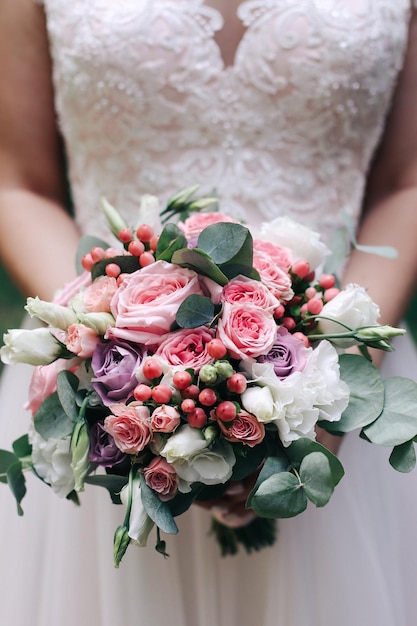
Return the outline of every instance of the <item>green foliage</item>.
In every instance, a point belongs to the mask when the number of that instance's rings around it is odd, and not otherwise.
[[[215,308],[210,298],[196,294],[192,294],[183,301],[179,307],[176,316],[176,323],[182,328],[196,328],[205,325],[209,325],[212,323],[215,316]]]
[[[179,532],[170,509],[167,503],[161,501],[154,491],[149,488],[142,474],[141,476],[141,494],[143,506],[145,507],[147,513],[151,519],[157,526],[159,529],[168,534],[175,534]]]
[[[187,240],[178,227],[172,223],[167,223],[161,233],[158,242],[156,252],[156,260],[163,260],[171,263],[172,256],[174,252],[187,247]]]
[[[109,246],[108,243],[94,236],[87,235],[80,238],[78,246],[76,256],[76,270],[78,275],[80,275],[85,271],[81,263],[83,256],[89,253],[93,247],[100,247],[106,250]]]
[[[416,464],[416,454],[414,445],[414,441],[409,441],[395,447],[394,447],[389,458],[389,462],[393,468],[400,472],[407,473],[413,470]]]

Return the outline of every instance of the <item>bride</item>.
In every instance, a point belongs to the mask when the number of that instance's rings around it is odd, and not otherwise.
[[[358,224],[359,240],[370,245],[392,245],[400,251],[396,261],[356,252],[352,256],[343,279],[365,285],[382,310],[382,323],[397,324],[413,291],[417,266],[417,116],[417,12],[411,0],[123,0],[44,0],[43,6],[31,0],[2,0],[0,7],[0,245],[2,259],[23,292],[46,299],[74,275],[73,260],[80,232],[106,236],[99,207],[100,196],[106,196],[132,224],[138,221],[139,197],[144,193],[158,194],[162,201],[181,188],[201,182],[203,192],[217,189],[223,210],[254,225],[285,213],[325,234],[329,242],[335,229],[343,225],[342,209]],[[80,509],[57,498],[37,480],[29,476],[24,518],[19,518],[6,486],[0,492],[0,623],[12,626],[108,626],[119,623],[182,626],[359,626],[414,626],[417,607],[415,584],[417,577],[417,474],[399,475],[390,467],[384,449],[376,450],[353,434],[344,438],[339,452],[347,473],[328,506],[322,509],[311,508],[298,518],[280,521],[278,544],[253,556],[220,557],[213,539],[207,536],[211,514],[196,507],[179,519],[180,534],[168,542],[169,559],[164,559],[151,548],[130,549],[119,570],[113,570],[111,548],[113,531],[123,516],[100,489],[87,489]],[[28,418],[22,408],[31,371],[16,365],[4,373],[0,398],[0,448],[25,431]],[[401,338],[395,354],[386,360],[391,374],[411,376],[417,371],[417,361],[411,342]],[[68,213],[66,170],[74,204],[75,220]],[[225,516],[234,515],[234,499]]]

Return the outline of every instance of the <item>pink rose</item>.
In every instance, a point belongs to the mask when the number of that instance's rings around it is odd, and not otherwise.
[[[205,213],[201,212],[194,213],[183,222],[179,222],[178,225],[187,239],[195,238],[208,226],[213,224],[225,222],[230,223],[238,223],[238,221],[225,214],[218,212],[209,212]]]
[[[289,301],[293,296],[292,283],[290,275],[279,267],[275,261],[266,252],[254,250],[253,261],[254,268],[259,272],[262,281],[274,295],[281,301]]]
[[[178,478],[175,469],[162,457],[155,457],[144,470],[145,481],[149,487],[159,494],[160,500],[167,501],[173,498],[176,494],[178,490]]]
[[[100,276],[82,292],[82,301],[86,312],[110,312],[110,304],[113,297],[117,290],[117,282],[115,278],[107,276]]]
[[[75,368],[79,361],[75,359],[68,360],[64,359],[59,359],[49,364],[42,366],[38,366],[34,368],[29,388],[28,397],[28,401],[25,406],[26,409],[30,410],[33,417],[44,400],[56,391],[56,383],[57,377],[60,371],[67,370]]]
[[[90,272],[85,271],[75,279],[69,282],[64,285],[63,289],[58,292],[53,301],[55,303],[63,306],[67,306],[70,301],[85,287],[91,284],[92,282],[91,276]]]
[[[254,251],[267,253],[271,258],[284,272],[288,273],[293,262],[293,255],[291,251],[287,248],[278,245],[271,242],[258,239],[254,239],[253,246]]]
[[[207,343],[214,338],[214,331],[208,330],[205,326],[193,329],[183,329],[170,333],[166,337],[161,343],[154,354],[160,358],[173,368],[183,369],[188,368],[194,369],[196,372],[200,370],[202,366],[213,361],[213,358],[207,353]]]
[[[230,442],[242,443],[251,447],[258,445],[265,438],[265,428],[263,423],[258,422],[255,416],[242,409],[238,414],[231,424],[225,424],[218,420],[218,423],[225,438]]]
[[[153,412],[150,419],[150,426],[153,432],[158,432],[169,433],[174,431],[180,423],[180,414],[174,406],[164,404],[157,407]]]
[[[272,311],[280,305],[279,301],[263,283],[244,276],[238,276],[230,281],[223,289],[221,301],[238,304],[251,304],[269,311]]]
[[[270,351],[276,337],[277,327],[272,314],[258,307],[252,305],[242,304],[231,304],[227,302],[223,306],[222,315],[218,322],[217,335],[225,345],[230,355],[234,358],[242,360],[247,360],[247,358],[255,358]]]
[[[112,415],[107,416],[104,421],[104,428],[113,438],[118,448],[123,452],[129,454],[135,454],[143,450],[152,438],[152,432],[150,428],[149,421],[150,413],[147,407],[134,402],[129,405],[117,404],[111,406]]]
[[[86,359],[92,356],[95,349],[100,340],[96,332],[90,328],[82,324],[73,324],[67,328],[65,339],[65,344],[68,350],[72,352],[82,359]]]
[[[125,277],[111,302],[111,311],[116,321],[115,327],[108,329],[107,338],[118,338],[147,345],[158,344],[161,340],[161,336],[168,333],[175,319],[177,311],[181,303],[190,295],[203,293],[196,273],[164,261],[158,261]]]

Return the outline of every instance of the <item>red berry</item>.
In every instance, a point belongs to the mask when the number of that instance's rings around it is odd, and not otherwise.
[[[190,385],[182,391],[182,397],[195,399],[199,396],[200,390],[198,386],[194,384]]]
[[[239,373],[234,373],[231,377],[227,379],[227,386],[228,390],[232,393],[241,394],[246,390],[247,385],[247,381],[244,375]]]
[[[192,412],[195,408],[195,401],[190,398],[186,399],[184,399],[181,404],[181,408],[184,413],[188,413]]]
[[[105,250],[105,255],[104,255],[106,259],[111,258],[122,255],[121,251],[110,247]]]
[[[205,412],[202,408],[198,407],[191,412],[187,414],[187,420],[189,425],[194,428],[202,428],[207,422],[207,416]]]
[[[299,340],[303,343],[304,343],[305,347],[310,347],[310,341],[308,338],[304,333],[300,332],[295,332],[294,334],[293,332],[293,337]]]
[[[282,324],[286,329],[290,331],[295,329],[296,325],[296,324],[295,320],[291,317],[284,317],[281,321]]]
[[[230,401],[222,401],[216,408],[215,413],[218,419],[224,422],[229,422],[234,420],[237,414],[237,410],[235,404]]]
[[[305,295],[307,299],[311,299],[315,297],[317,294],[315,287],[308,287],[305,291]]]
[[[336,280],[334,276],[330,274],[324,274],[320,276],[319,283],[320,287],[321,287],[326,290],[334,287]]]
[[[173,378],[173,382],[177,389],[181,390],[185,389],[190,386],[190,385],[192,381],[192,377],[190,373],[184,370],[182,370],[174,373]]]
[[[121,270],[120,266],[115,263],[110,263],[106,265],[105,270],[106,275],[110,277],[116,278],[121,274]]]
[[[273,315],[275,319],[279,319],[282,318],[285,313],[285,307],[281,304],[276,308],[274,310]]]
[[[146,359],[146,360],[143,364],[142,370],[144,375],[148,380],[152,380],[161,376],[163,372],[162,367],[159,361],[155,358],[150,357]]]
[[[138,256],[139,257],[144,251],[145,250],[144,245],[142,242],[136,240],[130,242],[128,248],[128,252],[134,256]]]
[[[153,254],[152,253],[148,251],[149,252],[144,251],[139,257],[139,264],[141,267],[145,267],[150,265],[155,262],[155,258]]]
[[[308,261],[304,259],[300,259],[295,261],[291,268],[292,272],[297,276],[302,279],[306,277],[310,272],[310,265]]]
[[[325,302],[329,302],[331,300],[337,295],[341,292],[340,291],[338,288],[331,288],[324,291],[324,300]]]
[[[101,247],[93,247],[90,251],[91,258],[92,258],[95,263],[103,259],[105,255],[105,250]]]
[[[162,384],[160,385],[156,385],[152,390],[152,399],[159,404],[165,404],[169,403],[172,397],[172,392],[171,388],[166,385]]]
[[[150,399],[152,395],[152,390],[148,385],[144,384],[141,384],[137,385],[133,392],[133,394],[135,398],[135,400],[144,402]]]
[[[215,392],[212,388],[206,387],[207,388],[203,388],[198,397],[199,402],[204,406],[213,406],[217,401],[217,396]]]
[[[94,261],[90,253],[88,253],[82,257],[81,263],[83,268],[87,271],[91,271],[92,268],[94,264]]]
[[[123,243],[128,243],[132,241],[132,231],[128,228],[123,228],[119,231],[118,236],[119,240]]]
[[[149,244],[151,250],[156,251],[159,238],[159,235],[155,235],[150,239]]]
[[[136,231],[136,235],[140,241],[144,242],[149,242],[152,238],[154,233],[152,227],[147,224],[143,224],[138,227]]]
[[[217,359],[221,359],[227,354],[227,350],[223,342],[219,338],[215,338],[206,343],[206,348],[209,355],[213,358]]]
[[[321,311],[323,307],[323,303],[321,299],[319,298],[311,298],[307,303],[307,309],[310,314],[314,315],[318,315]]]

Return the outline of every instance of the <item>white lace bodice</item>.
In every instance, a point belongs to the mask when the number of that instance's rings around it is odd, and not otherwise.
[[[249,0],[241,3],[237,12],[246,29],[231,66],[226,68],[213,34],[222,27],[222,15],[202,0],[44,0],[53,57],[57,112],[67,148],[71,182],[77,217],[84,231],[101,234],[99,198],[104,195],[134,223],[141,193],[154,193],[164,199],[183,187],[200,183],[204,191],[217,190],[224,210],[252,222],[287,213],[313,226],[331,230],[339,221],[340,208],[348,210],[355,219],[360,209],[366,173],[384,122],[405,50],[411,0]]]

